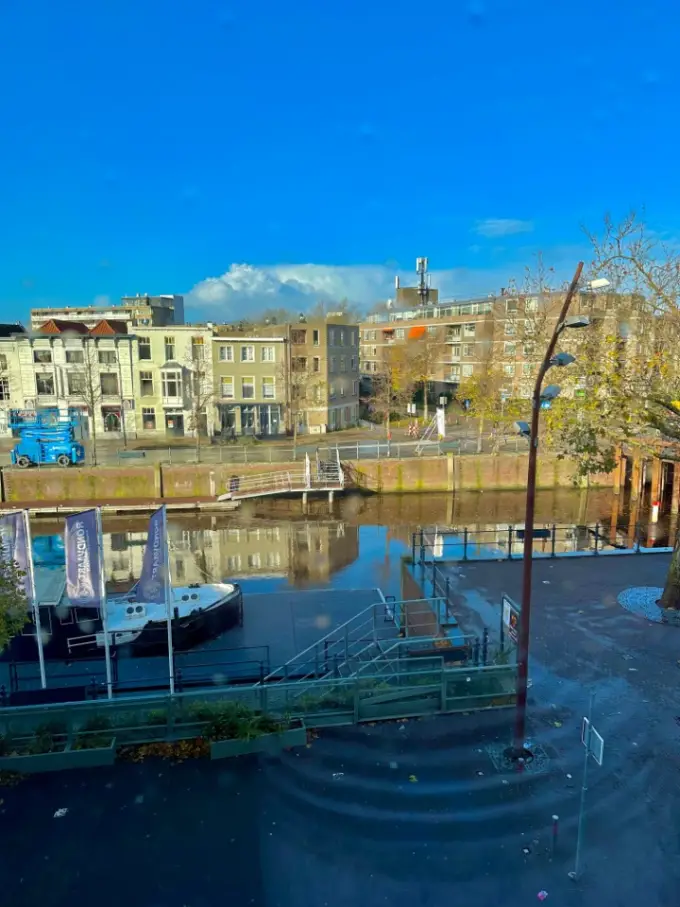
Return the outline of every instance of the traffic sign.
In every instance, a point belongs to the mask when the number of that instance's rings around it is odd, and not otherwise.
[[[506,595],[502,595],[502,621],[504,626],[507,630],[508,634],[512,641],[516,643],[518,638],[519,620],[520,610],[513,600]]]
[[[602,766],[603,762],[604,739],[592,725],[588,718],[583,717],[581,740],[588,752],[599,766]]]

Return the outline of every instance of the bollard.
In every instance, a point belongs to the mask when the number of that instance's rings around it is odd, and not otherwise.
[[[463,562],[467,561],[468,537],[468,529],[466,526],[463,531]]]
[[[415,533],[412,533],[412,564],[415,565],[416,561],[416,537]]]
[[[423,564],[425,555],[424,548],[424,531],[422,528],[420,531],[420,563]]]
[[[553,524],[551,532],[551,557],[555,558],[556,554],[556,526]]]
[[[508,528],[508,560],[512,560],[512,554],[513,532],[513,528],[511,524]]]
[[[594,554],[597,555],[599,554],[599,550],[598,546],[599,540],[599,523],[600,522],[596,523],[594,532],[595,538],[595,547]]]
[[[555,814],[552,817],[553,826],[552,824],[552,856],[554,857],[557,849],[558,831],[559,816]]]

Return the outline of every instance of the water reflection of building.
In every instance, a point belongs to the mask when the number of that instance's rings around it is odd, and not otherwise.
[[[359,552],[358,527],[332,520],[308,522],[294,522],[256,526],[243,526],[216,530],[204,529],[186,529],[169,524],[171,574],[174,582],[189,583],[253,577],[287,577],[293,582],[317,582],[326,580],[335,572],[356,560]],[[105,535],[104,544],[108,581],[122,587],[129,585],[140,575],[147,532],[119,532]]]

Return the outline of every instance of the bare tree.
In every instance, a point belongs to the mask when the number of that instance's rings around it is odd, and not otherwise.
[[[323,372],[313,370],[318,363],[320,368],[320,360],[301,355],[292,355],[289,363],[282,363],[279,369],[279,375],[286,389],[286,405],[289,428],[292,432],[294,452],[297,446],[297,438],[302,414],[306,415],[309,408],[323,405],[325,398],[327,384]]]
[[[93,337],[82,337],[82,362],[75,362],[69,365],[66,375],[68,398],[82,401],[88,414],[92,450],[93,464],[97,466],[97,416],[100,411],[103,395],[97,340]],[[121,413],[121,419],[125,414]]]
[[[196,449],[196,455],[197,463],[201,460],[201,441],[208,436],[208,408],[214,405],[218,395],[215,390],[210,362],[206,355],[206,351],[203,342],[199,343],[194,340],[191,351],[187,356],[183,367],[184,377],[183,382],[185,389],[185,403],[189,412],[188,429],[194,434]]]

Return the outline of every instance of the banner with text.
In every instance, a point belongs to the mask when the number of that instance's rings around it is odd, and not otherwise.
[[[18,512],[5,515],[0,518],[0,539],[2,544],[3,554],[7,559],[13,561],[24,575],[21,580],[21,586],[30,603],[33,597],[34,592],[29,549],[31,542],[26,529],[26,519],[23,513]]]
[[[148,535],[143,560],[141,576],[136,588],[136,600],[154,603],[162,603],[166,602],[167,538],[167,528],[165,508],[161,507],[150,518]]]
[[[102,564],[96,510],[89,510],[65,518],[66,594],[72,605],[82,608],[101,608],[101,576]]]

